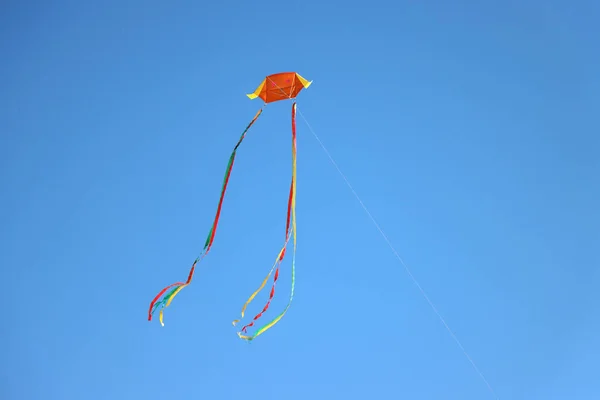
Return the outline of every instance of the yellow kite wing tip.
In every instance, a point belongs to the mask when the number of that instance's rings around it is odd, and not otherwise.
[[[253,93],[245,95],[248,97],[248,98],[252,100],[258,98],[265,84],[266,80],[265,78],[255,90]]]
[[[304,77],[297,73],[296,74],[296,75],[302,84],[305,89],[309,87],[312,83],[314,81],[307,81]]]

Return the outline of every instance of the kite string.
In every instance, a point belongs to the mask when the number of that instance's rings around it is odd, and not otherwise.
[[[397,251],[384,231],[364,203],[323,143],[299,108],[297,112],[305,122],[309,130],[317,141],[327,156],[355,197],[371,221],[375,226],[411,279],[450,335],[461,350],[474,369],[486,385],[490,392],[499,400],[490,384],[455,334],[453,332],[443,317],[430,299],[409,268]]]

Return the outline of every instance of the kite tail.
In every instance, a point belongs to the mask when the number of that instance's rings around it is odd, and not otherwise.
[[[294,102],[292,106],[292,181],[290,191],[290,196],[288,202],[288,220],[286,226],[286,241],[283,248],[280,252],[276,263],[278,268],[275,273],[274,280],[269,300],[261,312],[254,317],[253,321],[241,330],[246,334],[246,328],[253,326],[255,321],[267,310],[274,295],[275,285],[278,278],[279,266],[285,254],[285,248],[289,240],[289,222],[290,210],[292,222],[291,231],[293,238],[292,274],[291,291],[290,297],[288,303],[283,311],[271,321],[259,329],[252,335],[245,335],[238,331],[238,336],[243,340],[251,341],[278,323],[285,314],[291,305],[294,296],[295,282],[295,267],[296,245],[296,213],[295,209],[296,201],[296,120],[296,103]],[[252,299],[264,286],[271,273],[270,271],[269,274],[257,292],[255,292],[244,306],[244,311],[246,306]]]
[[[177,282],[166,287],[159,292],[152,301],[149,308],[148,320],[151,321],[155,311],[160,307],[159,319],[162,326],[164,326],[163,319],[163,310],[170,305],[175,296],[184,288],[190,284],[192,280],[196,266],[208,253],[212,246],[220,217],[221,209],[238,148],[244,139],[246,134],[251,127],[262,113],[263,109],[262,107],[256,114],[241,135],[230,156],[227,166],[223,182],[219,201],[215,218],[207,237],[201,255],[196,258],[191,268],[186,282]],[[172,289],[164,297],[161,301],[157,301],[168,289]]]
[[[288,204],[286,226],[286,240],[268,274],[263,281],[258,289],[251,295],[243,306],[241,312],[241,318],[233,321],[232,323],[234,327],[244,316],[246,308],[254,298],[264,287],[269,278],[275,269],[274,279],[269,299],[262,311],[254,317],[252,322],[241,329],[245,333],[247,328],[253,326],[255,321],[262,316],[263,313],[268,309],[275,292],[275,287],[279,274],[279,268],[284,257],[286,248],[290,238],[290,220],[293,191],[293,182],[291,183]]]

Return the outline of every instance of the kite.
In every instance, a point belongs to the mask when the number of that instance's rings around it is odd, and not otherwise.
[[[292,140],[292,175],[287,207],[285,240],[270,270],[256,291],[252,293],[241,309],[241,318],[231,321],[234,326],[243,319],[248,306],[256,296],[265,286],[272,274],[273,280],[268,300],[262,310],[237,333],[240,338],[247,341],[251,341],[278,323],[288,310],[293,300],[295,284],[296,221],[295,205],[296,201],[296,98],[299,93],[310,86],[313,81],[308,81],[297,73],[293,72],[284,72],[267,76],[252,94],[246,94],[249,99],[261,98],[264,103],[242,133],[230,156],[226,169],[215,217],[205,242],[204,247],[200,254],[193,262],[186,281],[173,283],[160,291],[151,302],[148,313],[148,318],[150,322],[155,312],[159,310],[159,321],[164,327],[163,316],[164,309],[169,306],[175,297],[181,290],[190,285],[197,265],[209,252],[213,244],[227,187],[231,174],[237,151],[249,130],[262,113],[268,103],[285,100],[292,100],[291,122]],[[258,329],[252,334],[248,334],[248,328],[252,327],[268,309],[275,294],[275,287],[279,277],[280,266],[284,258],[288,244],[293,237],[293,249],[291,273],[291,290],[288,303],[282,312],[269,322]]]

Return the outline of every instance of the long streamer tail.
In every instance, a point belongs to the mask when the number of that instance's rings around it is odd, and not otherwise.
[[[296,104],[295,101],[292,106],[292,180],[290,188],[290,193],[288,201],[288,207],[286,227],[286,239],[283,247],[280,251],[273,266],[257,291],[254,292],[243,306],[241,316],[243,319],[246,308],[258,293],[262,290],[273,271],[275,268],[275,273],[269,298],[262,311],[257,314],[250,323],[242,328],[238,335],[243,340],[251,341],[278,323],[285,314],[291,305],[294,296],[295,280],[296,229],[296,212],[295,210],[296,198]],[[247,328],[251,327],[267,310],[275,293],[275,286],[279,276],[279,267],[284,257],[286,248],[290,238],[290,232],[293,238],[292,272],[291,293],[288,303],[284,310],[274,319],[257,330],[253,335],[246,335]],[[234,326],[240,320],[236,320],[232,322]],[[290,229],[290,214],[291,216],[291,232]]]
[[[275,293],[275,286],[279,276],[279,269],[285,255],[286,248],[290,238],[290,222],[292,202],[293,192],[293,182],[291,183],[288,204],[286,226],[286,239],[274,263],[269,272],[257,290],[251,295],[243,306],[241,312],[241,318],[232,322],[234,326],[242,319],[244,318],[246,308],[259,292],[263,289],[274,270],[275,272],[273,284],[271,290],[269,299],[262,311],[253,318],[252,322],[244,326],[241,331],[246,332],[247,328],[253,326],[255,321],[261,317],[263,313],[267,311]]]
[[[238,147],[241,145],[248,131],[262,113],[264,108],[261,108],[255,115],[241,135],[230,156],[227,166],[223,182],[219,201],[215,217],[213,223],[206,239],[204,247],[201,253],[194,261],[191,268],[186,282],[178,282],[170,285],[164,288],[155,296],[150,305],[148,315],[148,320],[151,321],[152,317],[156,310],[160,308],[160,313],[159,318],[160,322],[164,327],[163,318],[163,310],[170,305],[172,301],[180,291],[191,283],[195,270],[196,265],[208,254],[212,246],[220,217],[222,205],[235,159]],[[171,289],[160,301],[158,299],[170,289]]]

